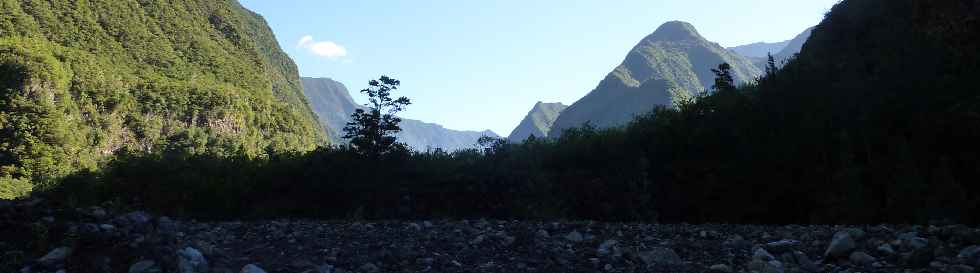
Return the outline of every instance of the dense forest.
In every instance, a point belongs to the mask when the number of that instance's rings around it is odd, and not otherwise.
[[[0,5],[0,198],[18,197],[33,189],[44,190],[75,171],[96,170],[116,152],[127,150],[149,153],[165,151],[201,154],[262,156],[270,151],[308,151],[325,143],[325,137],[303,96],[296,66],[280,48],[271,31],[260,16],[245,9],[236,1],[137,1],[133,0],[51,1],[1,0]]]
[[[147,153],[122,149],[101,169],[85,169],[61,180],[60,186],[41,194],[71,206],[91,204],[134,206],[172,215],[217,218],[284,217],[349,218],[451,218],[584,219],[620,221],[768,223],[910,223],[947,222],[980,223],[980,151],[974,143],[980,133],[980,102],[975,83],[980,64],[978,37],[980,4],[971,1],[887,0],[847,0],[835,5],[813,32],[800,54],[780,68],[771,61],[765,74],[752,83],[736,86],[730,65],[720,63],[714,70],[716,79],[712,88],[673,107],[661,107],[621,128],[597,129],[588,126],[570,129],[555,138],[530,138],[521,143],[484,139],[481,148],[448,153],[401,150],[370,157],[350,147],[323,147],[311,152],[274,152],[265,157],[222,153],[193,153],[183,148]]]

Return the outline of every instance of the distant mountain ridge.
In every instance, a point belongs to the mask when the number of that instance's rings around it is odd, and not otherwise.
[[[569,106],[559,103],[551,103],[537,102],[527,115],[515,129],[511,133],[508,137],[509,140],[519,142],[524,140],[533,135],[538,138],[547,137],[555,121],[561,112]]]
[[[762,42],[758,42],[750,44],[732,47],[728,48],[730,50],[738,54],[751,58],[766,58],[768,54],[777,54],[783,50],[786,46],[790,44],[791,40],[787,40],[785,41],[772,43]]]
[[[732,64],[732,71],[737,82],[747,82],[761,75],[761,70],[748,59],[703,38],[690,23],[673,21],[664,24],[637,44],[627,55],[624,61],[603,79],[596,88],[586,96],[565,109],[559,116],[549,134],[553,138],[564,130],[588,123],[598,128],[605,128],[625,125],[637,115],[647,112],[658,106],[670,106],[681,100],[688,98],[711,87],[715,75],[710,71],[722,63]]]
[[[764,70],[768,62],[768,57],[771,53],[776,63],[777,67],[781,67],[791,58],[801,51],[804,45],[809,38],[814,27],[810,27],[799,34],[792,39],[783,42],[775,43],[767,43],[761,42],[728,48],[729,50],[746,57],[758,68]]]
[[[304,93],[313,109],[332,141],[343,144],[343,128],[350,119],[350,115],[357,109],[365,109],[365,107],[356,103],[353,99],[349,90],[341,83],[328,78],[317,78],[303,77],[302,81],[304,89]],[[449,151],[475,147],[478,139],[483,136],[500,137],[490,130],[480,132],[474,131],[461,131],[448,129],[438,124],[409,119],[404,119],[400,125],[403,130],[397,136],[399,141],[407,144],[415,150],[424,151],[438,148]]]

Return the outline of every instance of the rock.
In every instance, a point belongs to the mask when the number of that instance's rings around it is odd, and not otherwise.
[[[104,219],[106,218],[108,214],[107,213],[103,208],[99,207],[95,206],[97,207],[91,207],[90,206],[88,215],[97,219]]]
[[[247,264],[241,269],[240,273],[266,273],[266,271],[265,271],[259,267],[253,264]]]
[[[470,244],[473,245],[478,245],[482,243],[486,238],[486,236],[484,235],[479,235],[474,239],[470,241]]]
[[[183,273],[203,273],[208,271],[209,267],[208,262],[200,251],[190,247],[184,249],[177,252],[178,260],[178,272]]]
[[[920,268],[928,266],[932,262],[934,258],[934,252],[928,249],[922,248],[914,250],[905,257],[905,264],[910,267],[915,268]]]
[[[846,257],[852,251],[856,248],[856,243],[848,232],[842,231],[835,234],[832,239],[824,255],[825,257],[832,258]]]
[[[814,262],[804,253],[800,251],[794,251],[792,255],[793,255],[795,262],[799,268],[806,272],[816,272],[820,271],[820,267]]]
[[[710,273],[729,273],[733,272],[732,268],[730,266],[723,264],[715,264],[717,265],[712,265],[707,272]]]
[[[782,263],[775,260],[767,262],[755,259],[751,261],[747,266],[749,270],[761,273],[784,273],[785,269]]]
[[[546,230],[540,229],[536,232],[536,236],[539,238],[549,238],[550,236],[550,235]]]
[[[980,266],[980,245],[976,245],[965,248],[958,253],[957,258],[963,261],[964,263],[975,267]]]
[[[434,227],[433,223],[429,221],[423,221],[422,224],[422,226],[426,228],[430,228]]]
[[[665,264],[671,265],[684,263],[681,259],[673,250],[668,248],[657,247],[647,251],[638,253],[637,255],[643,263],[644,263],[648,266],[654,265]]]
[[[63,264],[66,259],[71,255],[72,249],[68,247],[60,247],[51,251],[41,258],[37,262],[44,266],[51,267]]]
[[[882,243],[877,249],[878,252],[885,255],[890,256],[895,254],[895,251],[891,244],[886,243]]]
[[[572,231],[564,236],[565,239],[572,242],[580,242],[584,241],[584,236],[580,233],[576,231]]]
[[[134,211],[136,212],[131,212],[121,216],[123,221],[124,219],[128,224],[136,226],[142,226],[148,224],[153,219],[148,213],[141,211]]]
[[[898,237],[901,242],[903,246],[906,246],[911,249],[921,249],[927,247],[929,243],[927,239],[919,237],[917,232],[910,232],[904,233],[899,235]]]
[[[861,240],[865,235],[866,234],[864,230],[859,228],[848,228],[841,231],[848,233],[854,240]]]
[[[775,260],[775,257],[768,252],[763,248],[757,248],[753,253],[753,254],[752,258],[755,260],[759,260],[765,262],[767,262]]]
[[[619,242],[616,240],[610,240],[605,241],[598,246],[597,252],[598,256],[602,257],[611,255],[614,256],[620,256],[621,253],[618,247]]]
[[[380,268],[374,264],[372,263],[368,263],[359,267],[359,271],[365,273],[375,273],[380,271]]]
[[[855,264],[856,265],[865,266],[865,267],[869,266],[877,260],[876,258],[866,253],[860,251],[856,251],[851,254],[849,258],[850,258],[851,263]]]
[[[778,241],[769,243],[763,246],[766,250],[772,253],[780,254],[792,251],[796,248],[802,245],[801,241],[786,239]]]
[[[157,218],[157,230],[161,233],[169,235],[172,235],[177,232],[178,228],[177,223],[170,218],[166,216]]]
[[[155,262],[151,260],[144,260],[134,264],[129,267],[129,273],[158,273],[162,270],[157,266]]]
[[[976,269],[973,267],[966,265],[953,265],[948,268],[949,273],[975,273]]]

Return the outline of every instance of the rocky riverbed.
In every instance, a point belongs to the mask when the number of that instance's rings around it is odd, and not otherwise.
[[[173,219],[144,212],[115,212],[97,207],[62,211],[45,208],[37,202],[0,203],[2,272],[128,272],[133,273],[184,272],[332,272],[651,272],[748,272],[771,273],[810,272],[922,272],[976,273],[980,267],[980,230],[962,225],[932,226],[815,226],[673,225],[585,222],[538,222],[479,220],[457,221],[389,221],[385,222],[288,220],[244,222],[203,222]]]

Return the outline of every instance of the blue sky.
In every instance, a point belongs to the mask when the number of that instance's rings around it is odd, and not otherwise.
[[[389,75],[402,81],[401,95],[407,96],[414,102],[402,116],[441,124],[448,128],[464,130],[491,130],[506,137],[537,101],[571,103],[587,94],[620,62],[634,45],[664,22],[678,19],[692,23],[704,37],[727,47],[762,41],[772,42],[790,39],[808,27],[816,25],[837,0],[674,0],[670,1],[642,0],[605,1],[595,0],[424,0],[406,1],[354,0],[240,0],[244,6],[263,15],[270,24],[281,45],[298,64],[302,76],[329,77],[344,83],[354,93],[364,88],[368,81],[382,75]],[[355,93],[355,101],[364,102],[365,98]]]

